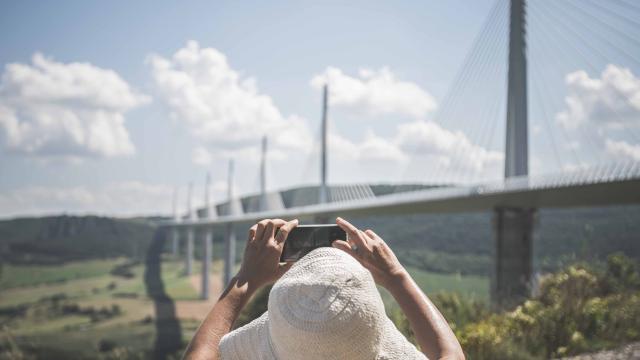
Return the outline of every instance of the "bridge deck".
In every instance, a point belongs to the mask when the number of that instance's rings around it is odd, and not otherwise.
[[[251,221],[266,218],[307,218],[322,215],[354,216],[380,214],[430,213],[465,212],[489,210],[498,207],[532,207],[536,208],[598,206],[640,203],[640,162],[630,164],[596,168],[584,171],[534,177],[513,178],[494,183],[472,186],[428,189],[387,195],[339,203],[329,203],[283,209],[275,211],[253,212],[230,216],[223,216],[213,219],[205,219],[177,222],[163,222],[162,225],[175,226],[202,226]]]

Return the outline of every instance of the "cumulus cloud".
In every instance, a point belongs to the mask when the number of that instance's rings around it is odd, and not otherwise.
[[[0,134],[5,147],[8,151],[42,157],[54,156],[75,158],[96,157],[109,157],[134,154],[135,150],[125,126],[124,113],[149,101],[149,97],[137,92],[114,71],[97,67],[89,63],[60,63],[37,53],[32,58],[32,64],[13,63],[6,65],[0,81]]]
[[[633,124],[637,125],[640,120],[640,80],[629,69],[609,64],[599,77],[591,78],[586,72],[581,70],[568,74],[565,79],[569,95],[565,99],[566,109],[556,114],[556,119],[564,128],[573,129],[588,124],[605,127],[618,128]]]
[[[199,146],[194,149],[193,148],[192,157],[192,162],[197,165],[206,166],[210,166],[213,161],[213,156],[208,149],[202,146]]]
[[[332,105],[342,106],[358,110],[370,115],[398,114],[410,116],[416,118],[422,118],[437,108],[435,99],[427,92],[414,83],[399,80],[388,67],[384,67],[379,70],[361,69],[357,77],[353,77],[345,74],[339,68],[328,67],[324,72],[313,77],[310,84],[318,90],[328,83],[330,92],[329,100]]]
[[[640,145],[634,145],[622,140],[618,141],[610,139],[605,139],[605,149],[607,153],[617,158],[622,158],[622,160],[631,160],[640,161]]]
[[[495,169],[502,164],[504,157],[503,152],[488,150],[478,145],[473,144],[465,134],[459,131],[449,131],[433,121],[416,121],[399,125],[397,134],[394,141],[400,149],[408,153],[432,157],[436,159],[439,165],[447,167],[452,166],[460,167],[475,173],[479,173],[491,168]]]
[[[353,142],[335,133],[329,135],[329,146],[331,150],[336,152],[337,157],[351,161],[357,162],[364,161],[368,161],[380,163],[383,162],[394,162],[405,163],[408,157],[402,151],[394,142],[376,135],[373,131],[369,130],[365,135],[364,139],[360,142]]]
[[[84,186],[64,187],[30,186],[7,191],[0,193],[0,217],[27,215],[39,215],[59,213],[85,213],[124,216],[158,214],[167,214],[171,212],[171,196],[173,189],[169,185],[144,183],[136,181],[126,181],[106,184],[102,186],[90,187]]]
[[[189,41],[185,47],[178,50],[170,59],[157,55],[149,55],[148,62],[160,97],[169,108],[173,117],[177,120],[185,123],[193,136],[212,148],[239,149],[256,146],[263,135],[268,134],[273,145],[286,148],[299,149],[308,146],[311,139],[304,119],[296,116],[283,116],[270,97],[259,92],[255,78],[244,77],[231,67],[225,55],[213,48],[201,48],[196,41]]]

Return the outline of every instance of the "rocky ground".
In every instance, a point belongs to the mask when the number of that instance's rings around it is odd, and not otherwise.
[[[619,360],[636,359],[640,359],[640,342],[628,344],[617,349],[582,355],[577,356],[568,358],[563,358],[563,360]]]

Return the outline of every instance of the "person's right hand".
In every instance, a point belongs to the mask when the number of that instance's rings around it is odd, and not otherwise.
[[[361,263],[365,268],[369,270],[378,284],[388,289],[394,282],[399,277],[406,275],[406,271],[388,245],[376,233],[369,229],[365,231],[360,230],[342,218],[338,217],[336,223],[340,227],[347,233],[349,242],[340,239],[333,242],[333,247],[340,249],[351,255]]]
[[[259,222],[250,228],[248,240],[245,249],[243,260],[239,271],[236,277],[239,283],[243,284],[248,282],[250,291],[254,291],[265,285],[272,284],[282,276],[293,264],[289,263],[284,264],[279,262],[283,250],[284,244],[291,230],[299,224],[297,219],[289,222],[279,219],[266,219]]]

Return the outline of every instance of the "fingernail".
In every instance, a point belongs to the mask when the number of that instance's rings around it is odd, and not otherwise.
[[[342,221],[344,220],[340,217],[337,217],[336,220],[338,221]]]

